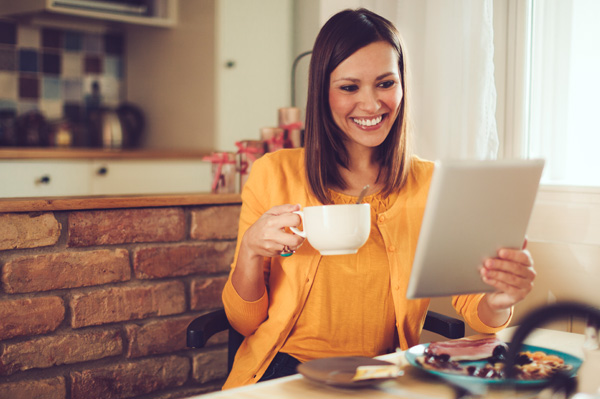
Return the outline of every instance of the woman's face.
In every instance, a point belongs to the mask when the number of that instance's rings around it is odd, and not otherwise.
[[[403,95],[398,64],[398,57],[393,47],[387,42],[379,41],[370,44],[358,50],[337,66],[330,76],[329,103],[333,118],[338,127],[345,133],[350,143],[361,146],[373,148],[381,144],[387,136],[397,116]]]

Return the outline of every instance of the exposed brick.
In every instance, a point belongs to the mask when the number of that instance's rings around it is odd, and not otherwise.
[[[227,375],[227,349],[221,349],[219,350],[199,353],[193,357],[193,379],[199,383],[204,383],[215,380],[225,378]]]
[[[132,209],[73,212],[69,214],[68,224],[69,228],[68,235],[68,246],[73,247],[113,244],[148,242],[168,242],[182,240],[185,236],[185,217],[182,208],[144,208],[140,209]]]
[[[223,206],[212,206],[200,209],[193,210],[191,213],[191,223],[190,232],[191,238],[198,240],[225,239],[233,239],[237,238],[239,220],[241,209],[241,205],[225,205]]]
[[[52,399],[65,399],[66,394],[65,381],[64,377],[56,377],[47,379],[39,380],[38,379],[21,381],[17,382],[0,384],[0,398],[5,399],[31,399],[35,398]]]
[[[104,330],[100,331],[92,331],[45,336],[11,344],[0,345],[0,375],[8,375],[18,371],[22,371],[34,368],[43,368],[92,360],[118,355],[123,352],[123,342],[120,330]]]
[[[187,245],[164,246],[138,249],[134,251],[133,264],[136,277],[142,279],[161,278],[175,276],[183,276],[193,274],[203,274],[229,271],[230,265],[233,260],[235,249],[235,242],[210,242]]]
[[[196,316],[196,315],[172,318],[148,322],[144,325],[130,324],[126,326],[128,345],[128,351],[127,356],[131,358],[149,355],[162,354],[182,350],[186,348],[186,330],[188,325]]]
[[[98,289],[88,293],[74,294],[69,304],[71,313],[71,324],[73,328],[77,328],[114,322],[139,319],[155,316],[162,316],[182,313],[185,309],[185,296],[183,283],[178,281],[172,281],[152,285]]]
[[[65,311],[63,300],[55,296],[0,301],[0,341],[6,339],[18,336],[36,335],[54,331],[64,319]]]
[[[12,213],[7,214],[0,214],[0,250],[26,248],[31,248],[54,245],[58,241],[61,230],[61,226],[52,213],[32,213],[28,214]]]
[[[141,360],[114,365],[106,367],[80,371],[70,372],[71,386],[71,399],[85,399],[94,398],[113,399],[129,398],[168,388],[180,386],[186,382],[190,369],[189,359],[177,356],[168,356]]]
[[[195,279],[191,282],[190,305],[191,310],[204,310],[223,306],[221,295],[227,279],[226,277],[217,277],[213,278]]]
[[[89,286],[129,280],[131,276],[128,251],[123,249],[101,250],[82,252],[62,252],[50,254],[24,256],[8,261],[3,268],[2,279],[5,291],[11,293],[18,293],[44,291],[55,289],[60,289]]]

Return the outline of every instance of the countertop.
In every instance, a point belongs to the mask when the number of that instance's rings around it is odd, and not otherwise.
[[[55,160],[60,159],[196,159],[201,160],[203,156],[209,155],[209,151],[195,150],[166,150],[146,149],[132,150],[77,148],[63,148],[9,147],[0,147],[0,160],[33,159],[51,159]]]
[[[25,198],[0,198],[0,213],[21,212],[32,212],[74,210],[105,209],[132,208],[149,207],[186,206],[217,204],[234,204],[241,203],[241,198],[239,194],[187,193],[182,194],[146,195],[126,195],[67,197]]]

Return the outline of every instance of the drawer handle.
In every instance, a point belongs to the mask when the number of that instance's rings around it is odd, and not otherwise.
[[[50,176],[46,175],[43,176],[36,180],[36,184],[49,184],[51,180]]]
[[[105,166],[98,168],[97,173],[97,175],[102,176],[103,176],[107,175],[108,171],[107,167],[103,167]]]

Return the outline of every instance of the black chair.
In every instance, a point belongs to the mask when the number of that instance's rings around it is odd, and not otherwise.
[[[205,346],[210,337],[219,332],[229,330],[228,345],[228,371],[230,371],[232,366],[235,355],[244,338],[241,334],[231,327],[225,313],[224,309],[218,309],[200,316],[192,321],[187,328],[187,346],[191,348],[201,348]],[[438,334],[450,339],[455,339],[464,337],[465,331],[465,326],[463,321],[432,311],[428,311],[424,325],[424,329]]]

